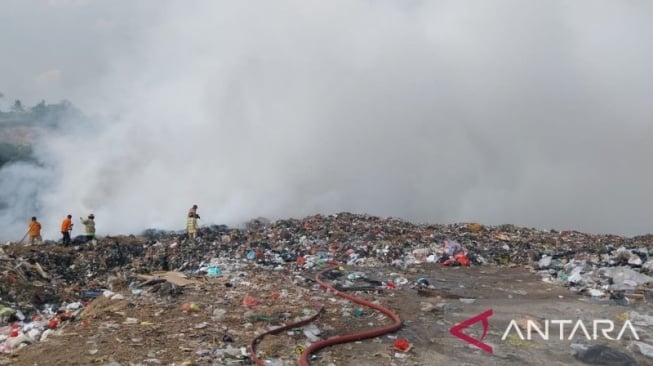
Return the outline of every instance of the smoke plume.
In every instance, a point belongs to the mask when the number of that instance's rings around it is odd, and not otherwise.
[[[187,208],[198,203],[203,224],[219,223],[236,224],[253,217],[280,218],[347,211],[442,223],[470,221],[633,235],[649,232],[648,217],[653,216],[653,172],[646,163],[653,154],[651,44],[653,6],[650,2],[566,1],[531,2],[515,1],[468,2],[448,1],[217,1],[114,3],[55,1],[48,3],[13,3],[14,14],[5,26],[25,30],[27,43],[49,36],[55,45],[34,52],[38,60],[30,59],[20,39],[9,40],[10,59],[0,63],[7,70],[5,94],[35,98],[70,99],[90,117],[88,122],[70,121],[66,128],[45,134],[35,143],[39,165],[12,165],[0,171],[0,187],[13,198],[2,212],[0,231],[10,240],[23,234],[30,215],[40,216],[46,237],[57,238],[59,221],[69,212],[77,219],[76,232],[80,233],[79,217],[94,212],[100,235],[134,233],[147,228],[182,229]],[[32,81],[20,82],[17,72],[33,73]],[[28,25],[43,24],[38,33]]]

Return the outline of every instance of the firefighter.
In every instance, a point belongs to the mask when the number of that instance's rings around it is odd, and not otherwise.
[[[42,244],[41,229],[42,227],[40,223],[38,222],[36,217],[32,217],[31,221],[28,224],[29,229],[28,234],[30,238],[30,245],[37,244]]]
[[[90,214],[86,220],[80,217],[82,223],[85,227],[85,234],[86,240],[87,242],[94,239],[95,237],[95,226],[94,215]]]
[[[188,213],[188,217],[191,217],[191,215],[197,219],[200,219],[200,217],[197,213],[198,206],[195,203],[190,209]]]
[[[72,217],[71,215],[67,215],[67,217],[62,221],[61,226],[61,232],[63,236],[62,242],[64,246],[69,245],[71,242],[70,232],[72,231],[73,225],[72,221]]]
[[[186,224],[188,237],[190,240],[194,240],[196,238],[198,229],[197,216],[197,215],[192,212],[189,211]]]

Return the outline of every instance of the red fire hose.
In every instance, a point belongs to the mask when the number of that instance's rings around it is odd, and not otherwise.
[[[320,304],[315,304],[317,311],[314,315],[306,319],[270,330],[261,334],[255,338],[252,342],[250,346],[250,357],[255,366],[265,366],[265,362],[257,357],[256,352],[256,348],[265,336],[278,334],[287,330],[303,326],[312,322],[318,318],[324,310],[324,306]]]
[[[332,345],[357,341],[376,337],[399,330],[402,326],[402,322],[398,315],[384,307],[366,300],[337,290],[326,282],[320,279],[321,275],[334,268],[328,268],[316,274],[315,280],[319,285],[341,297],[345,298],[359,304],[379,311],[391,318],[394,322],[393,324],[374,329],[347,335],[333,337],[313,343],[303,351],[300,357],[300,366],[310,366],[309,358],[311,354]],[[263,339],[266,336],[280,333],[286,330],[302,326],[312,322],[324,311],[324,306],[317,303],[318,312],[311,317],[304,320],[273,329],[259,335],[252,342],[250,348],[250,357],[256,366],[265,366],[265,362],[256,356],[256,347]],[[331,262],[330,264],[336,264]]]
[[[394,322],[393,324],[374,329],[346,335],[333,337],[320,341],[316,342],[312,344],[304,350],[300,357],[300,366],[310,366],[309,358],[311,354],[332,345],[357,341],[376,337],[399,330],[402,326],[402,322],[398,315],[390,310],[382,306],[346,293],[337,290],[333,287],[319,278],[322,274],[332,269],[330,268],[317,273],[315,278],[317,283],[324,288],[333,292],[337,295],[352,301],[356,303],[379,311],[391,318]]]

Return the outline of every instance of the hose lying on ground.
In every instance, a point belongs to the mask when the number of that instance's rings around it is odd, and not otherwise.
[[[310,366],[309,359],[310,355],[322,349],[332,345],[357,341],[365,339],[373,338],[397,331],[401,328],[402,322],[398,315],[390,310],[382,306],[338,290],[326,282],[320,279],[322,274],[334,268],[328,268],[316,274],[315,279],[320,286],[340,296],[356,303],[379,311],[391,318],[394,322],[393,324],[352,334],[333,337],[313,343],[302,352],[299,362],[301,366]],[[252,342],[250,348],[250,357],[255,366],[265,366],[265,362],[257,357],[256,352],[256,348],[261,342],[265,336],[278,334],[287,330],[303,326],[312,322],[318,318],[324,310],[324,306],[316,303],[317,313],[309,318],[270,330],[259,335]]]
[[[319,285],[341,297],[345,298],[359,304],[379,311],[391,318],[394,322],[393,324],[352,334],[333,337],[313,343],[303,351],[300,357],[300,366],[310,366],[309,358],[311,354],[332,345],[357,341],[365,339],[373,338],[397,331],[401,328],[402,322],[398,315],[390,310],[382,306],[361,298],[339,291],[326,282],[321,280],[320,276],[324,273],[334,268],[328,268],[316,274],[315,280]]]
[[[250,358],[255,366],[265,366],[265,362],[257,357],[256,352],[256,348],[261,342],[265,336],[270,335],[275,335],[290,329],[301,327],[314,321],[322,314],[324,310],[324,305],[315,303],[315,306],[317,310],[316,314],[310,317],[294,323],[272,329],[257,336],[252,342],[250,346]]]

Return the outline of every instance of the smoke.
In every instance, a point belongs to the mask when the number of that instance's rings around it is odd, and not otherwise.
[[[535,227],[632,234],[649,232],[647,218],[653,214],[653,197],[648,193],[653,177],[647,163],[653,152],[650,102],[653,80],[649,68],[652,50],[645,37],[652,29],[650,2],[553,1],[540,3],[509,1],[466,3],[450,1],[283,1],[272,2],[159,2],[132,9],[124,3],[107,14],[94,2],[52,2],[60,14],[83,14],[79,27],[67,26],[90,47],[76,59],[54,57],[35,72],[34,89],[24,85],[13,88],[40,100],[44,82],[57,83],[46,92],[71,100],[92,116],[90,124],[71,121],[67,129],[44,136],[38,143],[39,166],[12,166],[0,172],[0,187],[16,196],[4,214],[0,232],[19,237],[32,208],[46,224],[45,237],[57,237],[59,221],[70,212],[75,218],[94,212],[100,234],[134,233],[147,228],[182,229],[187,208],[198,203],[203,223],[235,224],[257,216],[276,218],[349,211],[433,222],[477,221],[488,224],[511,223]],[[47,70],[57,70],[56,78],[42,78]]]

